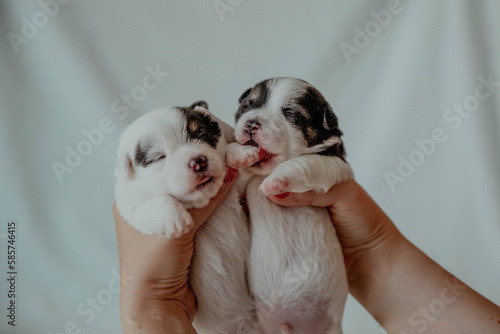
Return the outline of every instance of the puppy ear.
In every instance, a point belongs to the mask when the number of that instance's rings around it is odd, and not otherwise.
[[[197,107],[201,107],[207,110],[209,109],[207,102],[203,100],[199,100],[201,101],[197,101],[193,103],[190,107],[191,109],[195,109]]]
[[[128,179],[132,177],[134,171],[132,161],[129,155],[125,153],[122,153],[118,158],[117,163],[114,174],[117,179],[124,180]]]
[[[240,97],[238,100],[239,103],[243,103],[242,102],[250,93],[252,89],[253,88],[248,88]]]
[[[323,104],[323,127],[328,130],[332,130],[338,127],[338,121],[336,116],[332,109],[328,103]]]
[[[234,128],[230,125],[217,117],[215,115],[211,114],[211,118],[217,122],[222,132],[222,134],[228,143],[231,142],[235,142]]]

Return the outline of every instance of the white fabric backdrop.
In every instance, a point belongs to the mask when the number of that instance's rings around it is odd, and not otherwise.
[[[207,99],[212,112],[231,123],[240,93],[258,81],[272,76],[296,76],[311,82],[327,97],[338,115],[350,161],[358,179],[410,240],[450,271],[494,302],[500,305],[500,188],[499,111],[500,87],[478,88],[483,100],[473,98],[482,78],[500,82],[499,1],[430,0],[298,1],[201,0],[191,1],[61,1],[7,1],[0,2],[0,280],[0,333],[78,333],[120,333],[116,272],[118,265],[112,210],[114,182],[113,173],[118,137],[124,128],[143,113],[163,105],[186,105],[198,99]],[[13,219],[17,224],[17,327],[7,325],[7,223]],[[345,333],[384,333],[382,329],[353,298],[348,299],[344,322]],[[90,147],[85,145],[85,132],[100,127],[108,131]],[[86,156],[66,162],[68,150],[92,151]],[[53,168],[54,163],[67,166],[59,179]],[[397,174],[401,159],[413,162],[417,167],[401,166],[401,175]],[[428,141],[435,131],[441,141],[432,148]],[[427,155],[420,152],[415,140],[427,143]],[[160,70],[156,81],[148,77],[148,71]],[[393,190],[385,178],[389,171],[394,181]],[[473,112],[459,111],[463,103]]]

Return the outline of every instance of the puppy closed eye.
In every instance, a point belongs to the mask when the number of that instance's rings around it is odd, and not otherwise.
[[[164,154],[160,155],[160,156],[156,158],[154,162],[156,162],[164,159],[168,156],[165,154]]]
[[[163,160],[166,158],[166,154],[162,153],[159,153],[155,155],[154,154],[152,155],[144,162],[143,167],[147,167],[150,165],[154,164]]]

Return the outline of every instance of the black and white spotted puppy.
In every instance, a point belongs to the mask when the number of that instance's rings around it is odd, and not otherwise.
[[[229,144],[226,154],[227,164],[235,168],[247,167],[254,175],[247,185],[247,200],[250,214],[251,234],[251,248],[249,262],[249,278],[250,292],[256,301],[257,313],[263,332],[267,334],[282,333],[305,334],[342,333],[341,322],[348,291],[348,287],[342,252],[333,226],[326,209],[310,207],[288,208],[275,205],[266,196],[292,192],[305,192],[311,190],[324,193],[335,184],[353,178],[353,171],[345,160],[345,153],[336,116],[323,96],[310,83],[294,78],[273,78],[261,82],[244,92],[239,101],[240,105],[236,115],[235,135],[237,143]]]
[[[208,112],[208,105],[202,100],[188,107],[170,107],[153,110],[134,121],[123,133],[120,140],[116,170],[116,203],[121,214],[131,225],[144,234],[155,234],[169,238],[179,237],[193,228],[193,221],[186,209],[205,206],[221,187],[226,173],[225,152],[228,141],[234,140],[234,129]],[[189,282],[197,298],[197,311],[193,323],[199,333],[252,333],[251,324],[255,317],[254,304],[248,292],[245,267],[250,245],[247,219],[240,204],[237,187],[233,187],[208,220],[197,232],[195,238],[195,250],[190,273]]]

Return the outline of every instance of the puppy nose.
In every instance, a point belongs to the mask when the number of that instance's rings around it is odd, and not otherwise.
[[[254,120],[250,120],[245,123],[245,132],[250,133],[248,134],[255,133],[261,126],[261,125],[258,121]]]
[[[189,162],[189,167],[193,169],[196,172],[202,172],[207,168],[208,164],[206,156],[202,155],[196,157]]]

